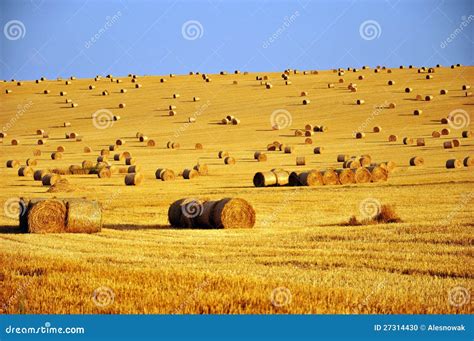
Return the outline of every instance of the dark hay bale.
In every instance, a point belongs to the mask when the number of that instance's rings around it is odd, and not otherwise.
[[[199,175],[198,171],[197,171],[194,169],[185,169],[182,174],[184,179],[192,179],[198,177]]]
[[[258,172],[254,175],[253,180],[253,182],[255,187],[262,187],[273,186],[277,185],[277,180],[276,176],[274,172]]]
[[[417,156],[410,158],[410,163],[409,161],[410,166],[423,166],[424,164],[424,159],[421,157]]]
[[[8,160],[6,164],[6,167],[9,168],[18,168],[20,165],[20,161],[16,160]]]
[[[454,159],[450,159],[446,161],[446,167],[447,169],[462,168],[463,164],[460,160]]]
[[[125,176],[124,181],[127,186],[135,186],[139,185],[143,182],[144,178],[144,176],[140,173],[130,173]]]
[[[171,181],[175,180],[176,177],[174,171],[170,169],[161,168],[156,170],[155,175],[156,179],[159,179],[163,181]]]
[[[224,163],[228,165],[234,165],[236,162],[235,158],[228,156],[224,158]]]
[[[32,167],[27,166],[23,166],[18,169],[18,176],[24,177],[28,177],[33,176],[34,171]]]
[[[52,173],[48,173],[41,178],[42,184],[44,186],[51,186],[53,185],[61,179],[61,176],[58,174]]]

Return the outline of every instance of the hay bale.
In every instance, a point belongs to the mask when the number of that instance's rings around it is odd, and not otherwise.
[[[129,157],[125,158],[125,164],[128,165],[134,165],[136,163],[136,159],[132,157]]]
[[[443,145],[444,149],[452,149],[454,147],[452,141],[446,141],[442,143],[444,144]]]
[[[416,142],[417,146],[425,146],[425,139],[423,138],[417,138]]]
[[[322,153],[324,149],[324,147],[320,146],[319,147],[315,147],[313,151],[315,155],[316,154],[322,154]]]
[[[198,150],[202,150],[203,149],[203,145],[200,143],[196,143],[195,145],[195,149]]]
[[[395,84],[395,81],[391,80],[389,80],[388,83],[389,86],[391,86]]]
[[[350,169],[347,168],[343,169],[336,169],[336,173],[338,174],[339,182],[343,185],[355,183],[355,175],[353,171]]]
[[[110,151],[114,151],[119,149],[119,146],[116,144],[112,144],[114,145],[109,145],[108,150]]]
[[[354,172],[355,183],[369,183],[371,180],[371,173],[367,168],[363,167],[360,167],[356,169],[351,170]]]
[[[35,181],[42,181],[43,176],[49,173],[48,172],[47,170],[36,170],[35,172],[34,170],[33,177]]]
[[[170,116],[176,116],[177,114],[178,113],[174,110],[170,110],[168,114]]]
[[[443,128],[441,131],[441,135],[449,135],[450,133],[450,129],[446,128]]]
[[[312,130],[307,130],[304,132],[304,136],[309,137],[314,135],[312,134],[314,134]]]
[[[323,178],[320,172],[316,170],[311,170],[307,172],[303,172],[297,175],[297,181],[299,185],[306,186],[311,186],[324,185]],[[290,179],[294,177],[290,173],[290,177],[289,182],[291,186],[296,181]]]
[[[125,185],[130,186],[134,186],[139,185],[143,182],[144,178],[144,176],[140,173],[130,173],[126,175],[124,179],[125,183]]]
[[[4,138],[7,137],[7,133],[5,132],[0,132],[0,138]]]
[[[200,101],[200,98],[198,97],[193,97],[193,101],[195,102]]]
[[[218,154],[218,158],[224,158],[229,156],[229,153],[226,151],[219,151]]]
[[[102,210],[101,206],[98,202],[84,199],[68,199],[66,203],[67,211],[65,232],[74,233],[93,233],[100,232],[102,227]]]
[[[336,171],[332,169],[328,169],[324,171],[322,171],[320,172],[323,182],[324,185],[335,185],[339,184],[339,179],[338,175]]]
[[[460,160],[454,159],[450,159],[446,161],[446,167],[447,169],[462,168],[463,164]]]
[[[33,152],[33,156],[41,156],[42,153],[40,149],[34,149]]]
[[[361,166],[364,167],[368,166],[372,163],[372,159],[370,155],[362,155],[358,160]]]
[[[194,218],[202,214],[203,201],[196,199],[185,198],[176,201],[171,204],[168,211],[168,219],[172,227],[181,228],[190,228],[194,227],[194,223],[193,218]]]
[[[365,137],[365,133],[361,132],[356,132],[355,137],[357,139],[361,139]]]
[[[372,182],[376,182],[387,181],[389,172],[386,168],[378,166],[370,166],[366,168],[370,171],[371,175],[371,180]]]
[[[36,159],[30,159],[30,158],[26,160],[26,165],[29,166],[36,166],[38,162]]]
[[[425,97],[425,101],[429,101],[433,100],[433,96],[432,95],[428,95],[426,96]]]
[[[348,160],[349,159],[349,155],[341,154],[340,153],[337,157],[337,162],[344,162]]]
[[[365,103],[365,100],[361,99],[357,99],[356,103],[357,105],[361,105]]]
[[[466,167],[470,167],[474,166],[474,158],[472,158],[468,156],[469,157],[465,157],[463,161],[463,165]]]
[[[105,156],[98,156],[97,158],[97,162],[107,162],[107,156],[103,155]]]
[[[404,136],[403,140],[402,140],[404,145],[412,145],[414,142],[413,138],[405,137]]]
[[[88,160],[84,160],[82,163],[82,168],[85,169],[89,169],[94,167],[94,163],[93,162]]]
[[[117,146],[122,146],[127,142],[123,139],[117,139],[115,143]],[[110,148],[109,149],[110,151]]]
[[[192,168],[197,171],[200,174],[198,175],[204,176],[208,175],[209,172],[208,167],[206,164],[201,164],[199,163]]]
[[[217,202],[213,208],[211,221],[213,222],[213,227],[218,229],[225,228],[251,228],[255,225],[256,215],[254,208],[245,200],[240,198],[226,198]]]
[[[6,167],[9,168],[18,168],[20,165],[20,161],[16,160],[8,160],[6,163]]]
[[[472,87],[469,85],[462,85],[462,88],[460,89],[464,90],[468,90]]]
[[[233,165],[237,162],[236,161],[233,157],[228,156],[224,158],[224,163],[228,165]]]
[[[353,159],[352,159],[345,161],[343,164],[343,168],[356,169],[361,167],[361,164],[359,160]]]
[[[440,91],[440,95],[446,95],[448,92],[448,90],[446,89],[441,89]]]
[[[277,178],[275,173],[273,172],[258,172],[254,175],[253,180],[253,182],[255,187],[262,187],[273,186],[277,185]]]
[[[438,131],[433,131],[432,133],[432,137],[435,138],[439,138],[441,135],[442,134]]]
[[[152,139],[151,139],[147,141],[147,147],[154,147],[156,146],[156,142]]]
[[[300,137],[304,136],[304,132],[305,133],[303,130],[297,129],[294,134],[296,134],[294,135]]]
[[[262,152],[258,151],[257,150],[254,154],[254,159],[260,162],[268,161],[267,160],[267,155]]]
[[[419,116],[424,112],[420,109],[415,109],[413,113],[413,115],[418,116]]]
[[[392,103],[394,102],[390,103],[389,103],[388,107],[389,109],[393,109],[396,108],[396,103]]]
[[[198,171],[197,171],[194,169],[185,169],[182,174],[184,179],[192,179],[198,177],[199,175]]]
[[[313,145],[313,140],[312,139],[308,137],[309,138],[306,138],[304,143],[307,144],[311,145],[312,143]]]
[[[155,175],[156,179],[158,179],[164,181],[170,181],[175,180],[176,177],[174,171],[170,169],[161,168],[156,170]]]
[[[462,133],[462,137],[464,138],[468,138],[473,136],[473,132],[471,131],[463,131]]]
[[[38,139],[37,142],[38,145],[42,145],[46,144],[46,140],[44,139]]]
[[[441,124],[448,124],[449,122],[448,118],[441,118],[440,121]]]
[[[99,178],[111,178],[112,174],[112,172],[110,168],[106,167],[103,167],[98,170],[97,174]]]
[[[388,141],[391,142],[396,142],[398,138],[396,135],[389,135]]]
[[[304,99],[302,102],[303,105],[309,105],[310,104],[310,100],[308,99]]]
[[[280,186],[284,186],[288,185],[289,181],[289,172],[282,169],[273,169],[272,168],[271,173],[272,171],[276,179],[276,185]]]
[[[146,142],[148,139],[148,137],[144,135],[140,135],[142,136],[138,136],[140,137],[138,138],[140,142]]]
[[[285,154],[289,154],[293,153],[294,149],[294,147],[290,146],[285,146],[284,148],[284,152]]]
[[[231,122],[233,126],[234,125],[239,125],[240,123],[240,119],[236,118],[233,118]]]
[[[379,126],[374,126],[373,128],[373,132],[376,133],[378,133],[382,131],[382,128]]]
[[[19,143],[20,143],[18,139],[12,139],[11,141],[11,145],[14,146],[19,145]]]
[[[41,179],[43,187],[44,186],[51,186],[53,185],[61,179],[61,177],[59,174],[51,173],[47,173],[49,174],[45,174]]]
[[[32,167],[28,166],[23,166],[18,169],[18,176],[24,177],[31,176],[33,175],[34,171]]]
[[[424,164],[424,159],[421,157],[417,156],[410,158],[410,163],[409,161],[410,166],[423,166]]]
[[[63,125],[63,127],[70,127],[71,125],[71,123],[69,122],[64,122]]]
[[[301,166],[306,165],[306,160],[304,156],[297,156],[296,159],[296,164],[297,166]]]
[[[453,139],[452,142],[454,147],[459,147],[461,144],[459,139]]]
[[[21,224],[26,225],[25,227],[29,233],[56,233],[65,232],[66,223],[67,207],[63,201],[54,199],[47,199],[41,200],[31,200],[28,204],[25,217]]]
[[[36,132],[36,135],[41,135],[41,136],[46,132],[42,129],[38,129]]]

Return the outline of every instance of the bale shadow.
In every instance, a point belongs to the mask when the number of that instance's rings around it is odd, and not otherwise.
[[[129,224],[107,224],[103,226],[103,228],[123,231],[138,230],[152,230],[167,229],[171,229],[171,225],[159,225],[161,224],[155,225],[149,225]]]
[[[21,230],[18,226],[0,226],[0,234],[24,234],[25,232]]]

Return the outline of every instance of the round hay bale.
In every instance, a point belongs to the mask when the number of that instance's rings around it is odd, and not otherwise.
[[[284,153],[288,154],[292,154],[294,150],[294,147],[290,146],[285,146],[284,151]]]
[[[417,97],[415,99],[418,101],[422,101],[423,100],[423,96],[419,94],[415,96]]]
[[[442,118],[441,120],[440,118],[440,123],[443,124],[448,124],[449,122],[448,118]]]
[[[174,110],[170,110],[168,114],[170,116],[176,116],[177,114],[178,113]]]
[[[421,157],[417,156],[410,158],[410,166],[423,166],[424,164],[424,159]]]
[[[370,155],[362,155],[358,160],[361,166],[364,167],[368,166],[372,163],[372,159]]]
[[[443,128],[441,131],[441,135],[449,135],[450,133],[450,129],[446,128]]]
[[[391,80],[389,80],[388,83],[389,86],[391,86],[395,84],[395,81]]]
[[[251,228],[255,225],[256,215],[254,208],[245,200],[240,198],[226,198],[217,202],[212,211],[212,216],[211,220],[213,223],[213,227],[218,229],[225,228]]]
[[[276,185],[280,186],[284,186],[288,185],[289,181],[289,172],[281,169],[272,169],[271,171],[273,172],[276,178]]]
[[[277,147],[273,144],[268,144],[267,147],[267,151],[276,151]]]
[[[27,227],[29,233],[56,233],[65,232],[67,209],[63,201],[54,199],[45,199],[43,200],[31,200],[28,205],[26,221]]]
[[[474,158],[472,158],[468,156],[469,157],[465,157],[463,161],[463,165],[466,167],[470,167],[474,166]]]
[[[70,127],[71,125],[71,123],[69,122],[64,122],[63,125],[63,127]]]
[[[361,99],[357,99],[356,103],[357,105],[361,105],[365,103],[365,100]]]
[[[26,161],[26,165],[29,166],[36,166],[38,162],[36,159],[27,159]]]
[[[148,137],[144,135],[142,135],[139,137],[139,141],[142,142],[146,142],[148,139]]]
[[[112,176],[112,172],[110,168],[106,167],[103,167],[98,170],[97,174],[99,178],[110,178]]]
[[[188,123],[195,123],[196,122],[196,118],[194,117],[188,117]]]
[[[332,83],[328,83],[328,88],[333,88],[336,86]]]
[[[117,139],[115,143],[117,146],[121,146],[125,144],[126,143],[124,139]]]
[[[462,137],[464,138],[468,138],[473,136],[473,132],[471,131],[463,131],[462,133]]]
[[[120,120],[121,117],[118,115],[114,115],[113,117],[113,121],[116,121]]]
[[[445,89],[441,89],[440,91],[440,95],[446,95],[448,92],[449,91]]]
[[[203,145],[200,143],[196,143],[195,145],[195,149],[198,150],[202,150],[203,149]]]
[[[349,159],[349,155],[341,154],[340,153],[337,157],[337,162],[344,162],[348,160]]]
[[[313,140],[312,139],[308,137],[309,138],[306,138],[304,143],[307,144],[311,145],[312,143],[313,145]]]
[[[419,116],[424,112],[420,109],[415,109],[413,113],[413,115],[418,116]]]
[[[308,92],[306,91],[302,91],[300,94],[301,97],[305,97],[308,96]]]
[[[357,139],[361,139],[365,137],[365,133],[361,132],[356,132],[355,137]]]
[[[240,119],[236,118],[233,118],[231,122],[233,126],[234,125],[239,125],[240,123]]]
[[[117,107],[121,108],[125,108],[126,107],[126,103],[119,103],[119,106]]]
[[[360,167],[356,169],[351,170],[354,172],[355,182],[358,183],[369,183],[371,180],[371,173],[367,168],[363,167]]]
[[[203,202],[201,200],[193,199],[189,199],[181,199],[171,204],[168,211],[168,219],[172,227],[183,228],[190,228],[194,227],[193,217],[196,217],[202,213]]]
[[[43,187],[44,186],[51,186],[61,179],[61,177],[59,174],[51,173],[47,173],[49,174],[45,174],[41,179]]]
[[[373,132],[376,133],[378,133],[382,131],[382,128],[379,126],[374,126],[373,128]]]
[[[159,179],[163,181],[170,181],[175,180],[175,176],[176,178],[174,171],[170,169],[161,168],[156,170],[155,175],[156,179]]]
[[[152,139],[151,139],[147,141],[147,147],[154,147],[156,146],[156,142]]]
[[[302,102],[303,105],[309,105],[310,104],[310,100],[308,99],[304,99]]]
[[[296,134],[294,135],[300,137],[304,136],[304,131],[299,129],[296,129],[294,134]]]
[[[143,182],[144,178],[144,176],[140,173],[130,173],[126,175],[124,179],[125,183],[125,185],[130,186],[135,186],[139,185]]]
[[[228,165],[233,165],[237,162],[236,161],[233,157],[228,156],[224,158],[224,163]]]
[[[258,151],[257,150],[254,154],[254,159],[260,162],[268,161],[267,160],[267,155],[262,152]]]
[[[58,160],[62,159],[62,153],[60,152],[53,152],[51,155],[51,159],[54,160]]]
[[[123,155],[124,159],[129,158],[131,157],[131,153],[127,151],[125,151],[121,153]]]
[[[84,160],[82,163],[82,168],[85,169],[90,169],[94,167],[94,163],[93,162],[88,160]]]
[[[322,177],[324,186],[325,185],[335,185],[339,184],[339,178],[337,172],[332,169],[328,169],[326,170],[321,172]]]
[[[253,180],[253,182],[255,187],[262,187],[273,186],[277,185],[277,178],[275,173],[273,172],[258,172],[254,175]]]
[[[429,101],[433,100],[433,96],[432,95],[428,95],[426,96],[425,97],[425,101]]]
[[[137,89],[142,87],[142,85],[138,83],[136,83],[135,85],[135,89],[136,87]]]
[[[224,158],[229,156],[229,153],[226,151],[219,151],[218,154],[218,158]]]
[[[125,157],[123,153],[117,153],[119,154],[114,154],[114,161],[122,161],[126,158]]]
[[[23,166],[18,169],[18,176],[24,177],[28,176],[32,176],[34,172],[33,168],[28,166]]]
[[[309,137],[313,135],[314,134],[312,130],[307,130],[304,132],[304,136]]]
[[[417,146],[425,146],[425,139],[423,138],[417,138],[416,142]]]
[[[37,142],[38,145],[42,145],[46,144],[46,140],[44,139],[38,139]]]
[[[101,156],[106,156],[106,157],[110,156],[110,150],[108,149],[102,149],[100,153]]]
[[[454,147],[459,147],[461,144],[459,139],[453,139],[452,142]]]
[[[354,169],[360,168],[361,166],[361,164],[359,160],[353,159],[352,159],[345,161],[343,164],[343,168]]]
[[[115,151],[119,149],[119,146],[116,144],[112,144],[114,145],[109,145],[108,150],[111,151]]]
[[[446,167],[447,169],[462,168],[463,164],[460,160],[454,159],[450,159],[446,161]]]
[[[305,126],[305,130],[308,131],[313,131],[314,127],[312,124],[306,124]]]
[[[226,125],[230,124],[232,122],[226,118],[224,118],[221,120],[221,124]]]
[[[178,149],[180,148],[180,144],[176,142],[172,142],[174,143],[171,143],[171,149]]]
[[[403,140],[402,140],[404,145],[412,145],[414,142],[413,138],[405,137],[404,136]]]
[[[370,166],[366,168],[370,171],[371,175],[371,180],[372,182],[376,182],[387,181],[388,177],[388,170],[385,168],[378,166]]]
[[[324,149],[324,147],[320,146],[319,147],[315,147],[313,151],[315,155],[316,154],[322,154],[322,153]]]
[[[432,137],[435,138],[439,138],[441,135],[442,134],[438,131],[433,131],[432,133]]]
[[[139,165],[132,165],[127,168],[127,173],[139,173],[141,170],[141,166]]]
[[[42,153],[40,149],[37,149],[33,150],[33,156],[41,156]]]
[[[350,169],[346,168],[347,169],[337,169],[336,172],[337,172],[340,184],[344,185],[349,184],[355,183],[355,176],[354,172]]]
[[[197,171],[194,169],[185,169],[182,174],[184,179],[192,179],[198,177],[199,175],[198,171]]]
[[[102,209],[100,204],[96,201],[81,199],[68,199],[66,205],[67,205],[66,232],[73,233],[96,233],[101,231],[102,225]]]
[[[464,90],[468,90],[472,87],[469,85],[462,85],[462,88],[460,89]]]
[[[0,132],[0,138],[4,138],[7,137],[7,133],[5,132]]]
[[[136,163],[136,159],[132,157],[129,157],[125,158],[125,164],[128,165],[134,165]]]
[[[193,101],[195,102],[200,101],[200,98],[198,97],[193,97]]]
[[[304,156],[300,156],[296,157],[296,164],[297,166],[301,166],[306,165],[306,160]]]
[[[393,103],[393,102],[389,104],[388,107],[389,109],[393,109],[396,108],[396,103]]]
[[[36,131],[36,135],[42,135],[46,132],[42,129],[39,129]]]
[[[11,141],[11,145],[15,146],[18,145],[20,144],[18,143],[20,143],[18,139],[12,139]]]
[[[408,87],[406,89],[405,87],[405,92],[408,93],[412,92],[414,90],[412,88]]]
[[[199,163],[192,168],[197,171],[200,174],[198,175],[204,176],[208,175],[208,166],[205,164],[201,164]]]
[[[398,138],[396,135],[390,135],[388,139],[389,142],[396,142]]]
[[[49,173],[48,172],[47,170],[36,170],[33,175],[34,180],[37,181],[42,181],[43,176]]]
[[[298,175],[298,181],[300,185],[305,186],[311,186],[324,185],[323,178],[320,172],[316,170],[311,170],[307,172],[303,172]]]
[[[433,79],[433,76],[431,75],[426,75],[426,77],[424,78],[428,79],[426,80]]]
[[[444,144],[443,145],[444,149],[451,149],[453,148],[453,144],[452,141],[446,141],[442,143]]]
[[[105,156],[98,156],[97,158],[97,162],[107,162],[107,156],[103,155]]]

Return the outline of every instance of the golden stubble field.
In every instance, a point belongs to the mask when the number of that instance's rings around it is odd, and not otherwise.
[[[128,76],[115,77],[124,81],[116,84],[107,79],[78,79],[65,86],[65,80],[26,81],[20,86],[11,81],[1,84],[0,119],[8,134],[0,145],[1,204],[14,198],[83,197],[100,200],[104,209],[104,229],[98,234],[56,234],[42,235],[14,233],[18,221],[0,214],[0,310],[6,313],[238,313],[473,313],[469,296],[473,283],[473,168],[445,169],[446,159],[474,156],[474,138],[461,138],[461,147],[445,150],[442,142],[461,137],[461,131],[472,129],[472,124],[459,129],[440,124],[440,119],[460,108],[472,116],[473,96],[466,97],[460,87],[474,82],[474,67],[440,68],[428,80],[415,69],[370,70],[348,71],[341,77],[332,71],[290,75],[291,85],[285,85],[279,73],[211,75],[212,82],[204,82],[200,75],[168,77],[138,76],[139,89]],[[24,163],[38,147],[43,152],[35,169],[67,166],[98,158],[99,152],[120,138],[127,140],[121,151],[130,151],[142,167],[146,181],[140,186],[124,186],[123,174],[102,180],[93,175],[65,176],[77,190],[70,193],[47,193],[41,182],[18,176],[16,169],[6,168],[7,159],[17,159]],[[344,186],[254,188],[252,182],[254,173],[278,167],[290,170],[340,167],[335,158],[339,153],[351,155],[370,154],[375,161],[394,160],[398,166],[387,182]],[[166,213],[171,202],[184,197],[243,197],[251,203],[257,212],[256,228],[236,230],[176,230],[169,227]],[[351,215],[361,216],[361,204],[373,201],[393,205],[403,223],[342,227]],[[154,178],[155,169],[165,167],[179,172],[199,162],[208,164],[211,174],[191,180],[161,181]],[[296,153],[267,152],[268,162],[255,162],[252,154],[276,140],[296,147]],[[294,129],[303,129],[306,123],[328,126],[328,131],[314,134],[312,146],[304,144],[305,137],[294,137]],[[122,117],[118,122],[107,122],[105,130],[95,127],[91,115],[102,108]],[[290,113],[277,119],[291,119],[291,125],[282,130],[271,130],[272,112],[281,109]],[[405,137],[426,137],[426,147],[408,146],[400,141]],[[227,166],[216,156],[219,150],[227,150],[238,162]],[[157,147],[148,147],[134,138],[138,130],[157,142]],[[43,129],[51,135],[44,146],[37,146],[36,129]],[[67,147],[62,160],[52,161],[49,155],[60,145]],[[228,114],[240,118],[240,126],[217,124]],[[432,139],[431,131],[449,127],[450,135]],[[409,158],[422,155],[425,166],[409,167]],[[75,132],[84,137],[82,143],[65,139],[66,132]],[[274,88],[266,89],[255,76],[267,75]],[[295,166],[295,156],[306,156],[307,166]],[[358,129],[366,132],[366,138],[356,140],[351,134]],[[435,96],[432,101],[415,101],[416,94]],[[167,141],[180,142],[181,149],[166,149]],[[301,91],[307,91],[310,105],[302,105]],[[168,116],[168,105],[176,105],[177,116]],[[358,92],[351,92],[346,88],[350,82],[357,83]],[[315,146],[325,147],[322,155],[312,154]],[[389,134],[398,134],[398,142],[388,143]],[[371,133],[374,125],[382,126],[382,133]],[[75,109],[65,102],[66,97],[79,105]],[[395,109],[380,108],[391,102],[397,103]],[[423,109],[422,116],[413,116],[413,109]],[[9,145],[12,138],[21,140],[18,146]],[[204,150],[194,150],[197,142],[204,144]],[[91,146],[93,153],[83,153],[84,146]],[[365,105],[355,105],[356,99],[365,99]],[[448,89],[448,95],[438,95],[441,89]],[[189,117],[196,117],[196,123],[187,123]],[[405,93],[406,86],[413,88],[413,93]],[[101,96],[103,90],[109,90],[110,96]],[[67,120],[72,127],[60,127]],[[118,109],[119,103],[126,103],[126,108]]]

